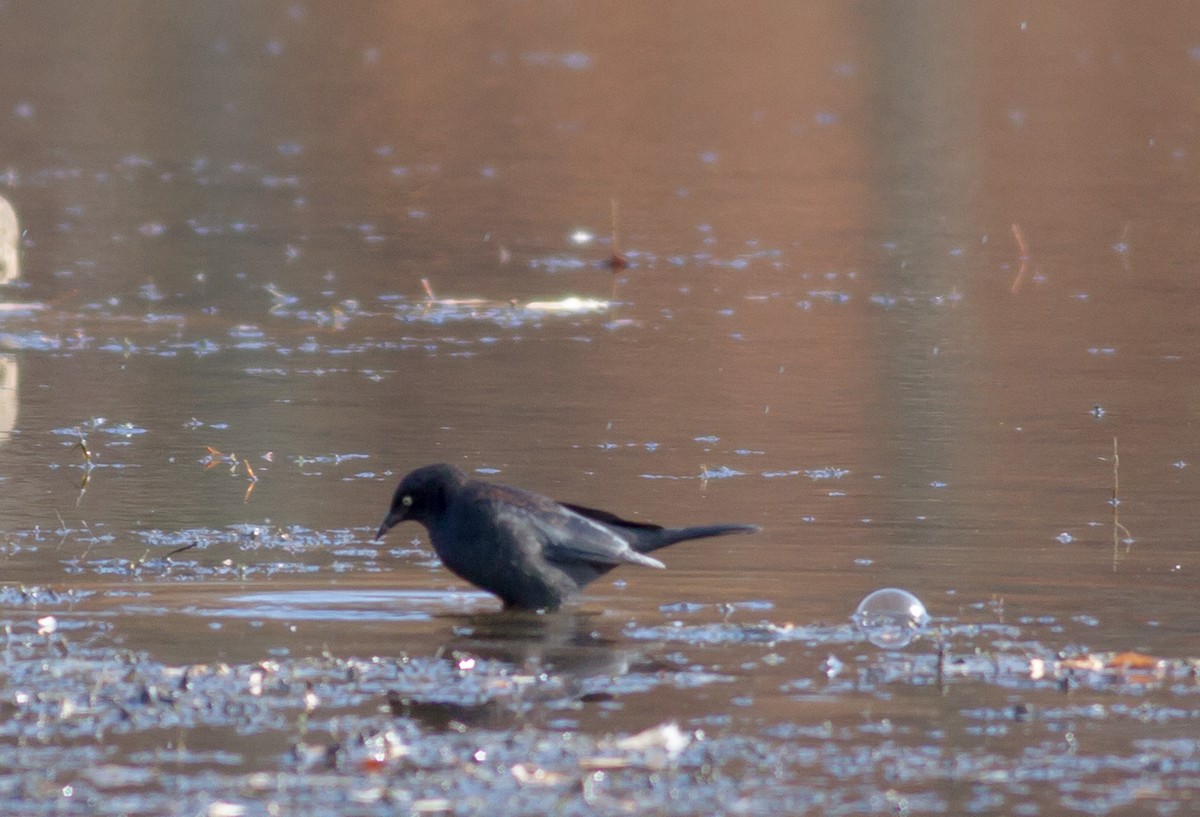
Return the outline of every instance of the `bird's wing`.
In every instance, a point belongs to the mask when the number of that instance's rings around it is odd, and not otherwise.
[[[566,508],[589,519],[597,521],[607,525],[613,525],[625,528],[649,531],[659,531],[664,530],[662,526],[650,523],[636,522],[621,518],[609,512],[574,504],[560,503]]]
[[[631,563],[658,568],[666,567],[659,561],[643,555],[632,549],[628,541],[603,523],[604,512],[594,512],[601,514],[600,522],[581,513],[574,507],[556,504],[556,513],[533,514],[532,520],[543,540],[545,558],[550,561],[565,564],[581,562],[602,566],[614,566],[624,563]]]
[[[603,511],[563,505],[539,494],[507,486],[489,485],[485,500],[491,505],[494,523],[518,546],[530,540],[537,541],[546,560],[561,566],[583,563],[604,567],[612,567],[626,562],[657,568],[666,567],[661,562],[636,552],[618,529],[607,525],[631,525]]]

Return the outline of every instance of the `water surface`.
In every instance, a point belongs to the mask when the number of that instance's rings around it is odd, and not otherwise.
[[[6,286],[0,320],[0,537],[6,641],[0,679],[4,810],[34,814],[496,813],[618,813],[1184,813],[1196,796],[1195,599],[1197,332],[1195,285],[1197,14],[1190,5],[843,3],[445,6],[433,3],[80,4],[0,4],[0,190],[20,218],[20,278]],[[440,568],[417,527],[371,542],[399,476],[435,460],[633,518],[666,523],[758,523],[760,535],[686,543],[663,554],[668,571],[616,570],[559,616],[514,618]],[[879,649],[848,620],[863,596],[885,586],[915,592],[933,619],[908,648]]]

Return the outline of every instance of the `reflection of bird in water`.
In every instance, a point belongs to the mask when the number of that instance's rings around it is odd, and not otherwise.
[[[616,639],[600,632],[596,613],[565,613],[546,615],[522,611],[513,611],[506,614],[491,613],[457,617],[454,627],[455,638],[446,645],[452,649],[468,651],[479,656],[503,661],[532,672],[549,672],[567,675],[576,680],[597,677],[611,677],[625,674],[639,653],[632,650],[618,648]]]
[[[20,236],[19,227],[16,212],[10,203],[0,196],[0,284],[7,284],[19,277],[20,272],[19,267],[18,248]]]
[[[428,728],[443,729],[454,723],[503,729],[524,721],[530,702],[589,702],[611,700],[612,695],[604,691],[611,681],[648,662],[640,651],[617,646],[617,639],[601,634],[597,614],[542,614],[515,612],[447,616],[454,635],[447,640],[443,652],[447,660],[474,663],[474,657],[509,665],[514,669],[494,681],[490,694],[481,698],[448,689],[442,694],[388,692],[388,703],[394,714],[423,722]]]
[[[556,610],[575,591],[624,563],[662,569],[664,564],[646,554],[675,543],[691,539],[758,531],[758,526],[729,524],[670,529],[656,525],[625,520],[607,512],[558,502],[529,491],[475,479],[453,465],[437,464],[417,469],[406,476],[395,491],[391,508],[375,538],[380,538],[393,526],[409,519],[426,526],[432,546],[445,566],[458,576],[499,597],[507,609]]]
[[[7,442],[16,424],[18,408],[18,363],[16,357],[10,354],[0,354],[0,443]]]

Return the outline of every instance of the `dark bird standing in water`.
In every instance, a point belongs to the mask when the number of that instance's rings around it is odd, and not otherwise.
[[[576,505],[562,504],[542,495],[509,486],[472,479],[462,470],[452,465],[436,464],[416,469],[403,478],[395,492],[391,508],[377,534],[376,540],[400,522],[412,520],[425,526],[435,552],[446,567],[461,578],[499,597],[507,609],[557,610],[572,593],[625,562],[663,569],[661,562],[645,554],[684,540],[760,530],[757,526],[736,524],[667,529],[656,525],[625,520],[606,512]]]

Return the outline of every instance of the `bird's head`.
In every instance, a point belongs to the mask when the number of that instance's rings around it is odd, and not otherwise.
[[[452,494],[467,480],[467,475],[455,466],[444,464],[435,464],[416,469],[402,479],[395,491],[390,509],[375,537],[380,540],[393,526],[405,521],[415,521],[428,527],[446,509]]]

